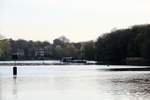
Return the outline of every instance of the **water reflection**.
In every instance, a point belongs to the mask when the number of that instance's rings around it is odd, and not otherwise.
[[[69,89],[72,83],[71,79],[68,77],[55,77],[51,80],[53,81],[53,86],[54,86],[56,90],[61,90],[61,92],[66,90]]]
[[[0,80],[0,100],[2,100],[2,86],[1,77]],[[1,75],[0,74],[0,76],[1,76]]]
[[[117,96],[121,97],[118,99],[123,100],[125,97],[126,99],[127,100],[149,100],[150,94],[150,83],[149,85],[150,81],[149,78],[150,74],[139,74],[131,73],[128,73],[124,74],[120,75],[122,76],[118,75],[120,74],[113,76],[113,78],[108,79],[112,82],[110,83],[112,86],[113,87],[109,89],[112,89],[108,91],[112,91],[113,95],[113,97],[117,97]]]
[[[13,91],[12,89],[13,93],[12,91],[13,96],[13,100],[17,100],[17,92],[18,94],[17,85],[17,77],[15,75],[13,78],[13,87],[12,85],[13,89],[12,87]]]
[[[16,78],[16,76],[12,77],[0,77],[0,100],[43,100],[49,99],[56,100],[149,100],[150,96],[150,72],[146,71],[147,72],[131,71],[120,71],[122,72],[108,71],[94,70],[90,70],[73,67],[71,68],[70,66],[66,68],[66,67],[61,66],[61,68],[57,67],[48,69],[49,68],[45,69],[48,73],[48,74],[40,76],[34,75],[36,76],[20,76],[20,69],[19,72],[18,70],[19,74]],[[43,70],[39,70],[44,73],[44,69],[40,68]]]

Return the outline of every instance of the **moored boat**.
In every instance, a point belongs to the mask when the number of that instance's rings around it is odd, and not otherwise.
[[[87,63],[87,61],[86,60],[82,60],[74,59],[71,57],[63,57],[61,60],[61,62],[72,63]]]

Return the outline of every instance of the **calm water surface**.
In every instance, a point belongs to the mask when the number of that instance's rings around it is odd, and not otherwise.
[[[12,73],[12,67],[8,66],[1,66],[0,69],[0,100],[150,100],[150,72],[148,71],[105,71],[100,69],[102,68],[106,68],[106,66],[94,65],[52,65],[50,66],[28,66],[18,67],[18,76],[17,78],[13,78]],[[122,67],[120,66],[109,66],[112,67]]]

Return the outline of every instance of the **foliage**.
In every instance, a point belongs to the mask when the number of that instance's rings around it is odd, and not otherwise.
[[[19,56],[19,60],[34,60],[41,59],[41,53],[44,53],[44,58],[42,56],[42,59],[61,59],[63,57],[72,57],[78,59],[96,60],[105,64],[125,64],[127,59],[130,60],[134,60],[138,59],[138,60],[142,59],[142,62],[144,59],[147,63],[144,62],[143,65],[148,64],[148,62],[150,62],[150,25],[137,25],[126,29],[116,29],[109,33],[106,33],[98,38],[96,41],[97,42],[91,41],[74,43],[70,43],[68,39],[66,37],[62,36],[58,38],[55,39],[52,44],[46,41],[42,42],[38,41],[15,40],[9,39],[5,39],[1,34],[0,37],[0,60],[12,60],[11,57],[13,54],[17,54]]]
[[[90,42],[85,43],[84,47],[82,48],[84,48],[83,51],[84,55],[84,59],[90,60],[94,60],[95,58],[95,43],[92,41],[88,41]]]
[[[134,26],[128,29],[114,30],[116,31],[111,32],[99,37],[96,43],[96,47],[97,59],[98,61],[102,61],[106,63],[115,64],[121,64],[125,63],[126,58],[130,57],[134,58],[135,57],[144,58],[142,59],[150,60],[149,54],[150,42],[150,25],[137,25],[139,26]]]
[[[9,60],[10,58],[10,52],[9,41],[5,39],[4,40],[0,40],[0,60]]]

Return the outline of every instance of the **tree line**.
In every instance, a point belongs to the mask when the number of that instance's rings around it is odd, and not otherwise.
[[[149,65],[150,59],[150,25],[148,24],[146,25],[136,25],[126,29],[117,29],[98,37],[99,38],[95,41],[80,42],[76,43],[70,42],[67,38],[63,36],[58,38],[53,41],[53,43],[37,41],[16,40],[8,39],[1,39],[0,42],[0,60],[12,60],[12,56],[13,54],[17,54],[19,58],[19,60],[28,60],[49,59],[60,59],[63,57],[72,57],[76,59],[96,60],[97,61],[101,64],[130,64],[139,63],[143,65]]]
[[[109,33],[107,33],[102,36],[100,36],[96,42],[96,51],[97,59],[98,61],[102,61],[103,63],[118,64],[126,64],[128,63],[135,64],[133,63],[138,64],[138,63],[142,65],[149,65],[150,59],[150,25],[135,25],[130,28],[126,29],[121,29],[113,31]]]
[[[85,59],[85,55],[84,52],[85,52],[84,48],[85,48],[87,44],[93,43],[92,45],[94,45],[94,43],[93,41],[86,42],[74,43],[70,43],[69,39],[63,36],[61,36],[53,41],[53,44],[46,41],[43,42],[39,41],[31,41],[33,40],[28,41],[20,39],[19,40],[5,39],[1,39],[0,42],[0,60],[13,60],[13,56],[14,54],[18,56],[18,60],[41,60],[46,59],[44,60],[55,59],[61,59],[63,57],[73,57],[75,59]],[[92,60],[91,57],[90,59]]]

